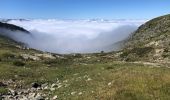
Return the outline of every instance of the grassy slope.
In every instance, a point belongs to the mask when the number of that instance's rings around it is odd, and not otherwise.
[[[67,99],[76,100],[74,99],[93,100],[97,99],[106,100],[110,100],[114,99],[119,100],[141,100],[162,99],[166,100],[170,99],[170,69],[163,66],[159,67],[148,65],[139,64],[123,62],[116,61],[112,58],[110,53],[106,54],[77,55],[75,56],[69,55],[65,56],[65,59],[59,59],[51,60],[47,59],[38,61],[26,60],[20,59],[19,55],[24,53],[25,54],[29,54],[42,53],[34,50],[26,50],[20,49],[16,47],[17,43],[14,42],[3,37],[0,37],[0,48],[1,46],[0,53],[0,81],[7,81],[11,79],[16,82],[8,86],[9,87],[14,88],[15,83],[20,88],[26,88],[31,87],[31,82],[48,83],[57,83],[59,79],[61,87],[52,92],[49,96],[52,97],[57,94],[59,99],[64,99],[69,100]],[[0,94],[3,94],[7,92],[7,89],[1,86],[0,90]],[[26,65],[18,66],[13,63],[17,61],[21,61]],[[40,91],[45,93],[50,91],[49,89],[44,91]]]
[[[170,15],[166,15],[164,16],[158,17],[149,21],[146,23],[140,26],[138,29],[127,42],[126,44],[126,48],[123,51],[124,54],[122,56],[127,58],[125,60],[133,61],[138,60],[160,62],[170,62],[170,25]],[[141,54],[142,53],[144,54]]]

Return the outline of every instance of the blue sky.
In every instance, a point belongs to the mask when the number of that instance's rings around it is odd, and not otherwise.
[[[113,19],[149,19],[158,16],[170,13],[170,0],[0,0],[0,18],[50,18],[71,19],[85,19],[94,18]]]

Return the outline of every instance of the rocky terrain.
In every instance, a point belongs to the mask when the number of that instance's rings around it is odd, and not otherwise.
[[[68,100],[137,100],[170,100],[170,83],[169,46],[170,43],[169,38],[169,27],[170,15],[166,15],[152,20],[141,26],[127,41],[126,48],[121,51],[112,52],[106,53],[105,52],[89,54],[71,54],[67,55],[55,54],[47,52],[43,52],[26,47],[24,44],[16,42],[4,36],[0,36],[0,100]],[[12,26],[8,24],[0,23],[2,27],[8,28],[14,31],[24,31],[28,33],[25,29],[16,26]]]

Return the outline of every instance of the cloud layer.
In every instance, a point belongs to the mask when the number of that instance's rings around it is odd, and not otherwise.
[[[113,44],[119,41],[123,40],[128,37],[131,33],[137,29],[137,27],[145,22],[145,20],[61,20],[51,19],[49,20],[21,20],[12,20],[7,23],[9,23],[17,25],[22,27],[26,29],[31,32],[32,36],[20,34],[17,33],[13,34],[12,38],[18,41],[26,43],[29,47],[45,51],[57,53],[62,53],[66,54],[71,53],[91,53],[103,51],[110,51],[115,50],[116,47],[110,47],[108,46],[113,46]],[[10,33],[9,37],[11,34],[10,32],[7,32]]]

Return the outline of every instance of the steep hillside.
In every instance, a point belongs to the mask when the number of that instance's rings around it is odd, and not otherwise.
[[[132,35],[126,44],[125,50],[124,50],[122,55],[120,55],[126,59],[124,60],[129,60],[131,61],[136,60],[140,60],[157,61],[169,61],[170,57],[170,15],[165,15],[151,20],[139,27],[137,31],[132,34]]]

